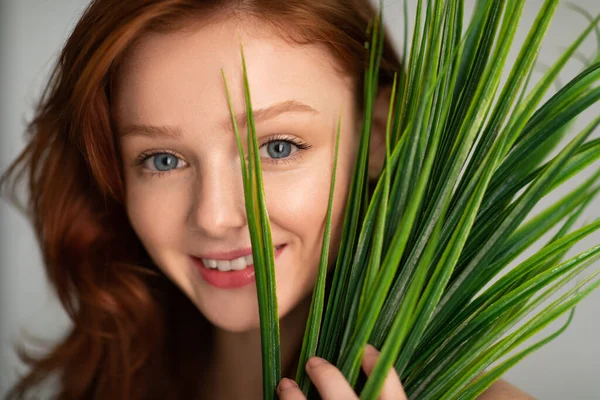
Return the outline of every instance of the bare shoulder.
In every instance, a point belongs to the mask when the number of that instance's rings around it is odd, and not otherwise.
[[[483,393],[478,397],[478,400],[535,400],[535,398],[529,394],[521,390],[515,386],[504,380],[500,379],[494,383]]]

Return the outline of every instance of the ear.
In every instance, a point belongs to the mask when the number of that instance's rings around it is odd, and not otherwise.
[[[390,85],[379,89],[374,105],[370,144],[368,175],[370,181],[375,180],[379,177],[385,160],[385,148],[386,142],[385,138],[387,121],[389,111],[392,88]]]

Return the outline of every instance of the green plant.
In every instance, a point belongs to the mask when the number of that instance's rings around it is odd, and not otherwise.
[[[572,126],[573,119],[600,99],[600,57],[544,103],[540,103],[564,66],[600,18],[590,18],[589,26],[530,91],[528,85],[543,37],[559,1],[545,0],[505,84],[500,88],[501,77],[524,4],[521,0],[479,1],[463,35],[463,0],[429,0],[420,2],[407,67],[394,81],[387,127],[385,164],[374,192],[369,195],[366,172],[373,101],[378,89],[378,72],[382,49],[381,13],[372,28],[370,64],[365,73],[365,120],[347,206],[343,234],[326,308],[324,303],[325,277],[332,204],[330,200],[319,274],[314,291],[299,366],[314,354],[325,358],[337,366],[365,400],[376,398],[390,367],[395,366],[410,399],[475,398],[519,360],[560,334],[571,321],[575,304],[600,285],[596,271],[531,318],[526,316],[575,277],[600,256],[600,245],[564,261],[567,252],[579,240],[600,228],[600,219],[574,230],[578,218],[600,189],[598,170],[583,184],[532,219],[525,219],[541,198],[600,158],[600,140],[588,139],[600,121],[598,116],[563,148],[559,145]],[[280,376],[278,315],[274,283],[273,251],[264,197],[246,67],[242,54],[248,123],[248,168],[243,164],[245,197],[252,242],[261,319],[265,398],[273,398]],[[517,346],[570,309],[572,313],[562,329],[532,346],[514,353]],[[539,251],[491,283],[516,257],[561,223],[560,229]],[[382,350],[379,361],[368,380],[359,373],[361,355],[367,341]],[[302,367],[298,369],[297,382],[309,398],[316,397]],[[230,106],[241,159],[245,160],[231,102]],[[335,169],[329,198],[333,198]]]

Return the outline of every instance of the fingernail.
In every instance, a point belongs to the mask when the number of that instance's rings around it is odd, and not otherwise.
[[[366,352],[368,350],[370,353],[379,354],[379,350],[377,350],[377,348],[370,344],[366,344],[365,348]]]
[[[281,392],[295,387],[297,388],[299,387],[297,383],[293,380],[287,378],[283,378],[278,387],[278,391]]]
[[[328,362],[324,359],[319,357],[313,356],[315,357],[312,357],[308,360],[307,365],[310,368],[315,368]]]

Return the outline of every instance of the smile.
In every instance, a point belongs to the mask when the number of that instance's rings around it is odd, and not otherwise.
[[[249,285],[255,281],[255,275],[252,254],[229,260],[220,260],[191,257],[195,268],[200,272],[200,276],[209,284],[218,288],[227,289],[239,288]],[[276,260],[285,249],[286,245],[275,246],[274,257]]]
[[[249,266],[253,265],[253,258],[252,254],[248,254],[250,255],[243,256],[230,260],[213,259],[205,258],[201,258],[202,263],[208,268],[213,269],[217,269],[220,271],[237,271],[242,270]],[[279,245],[274,248],[274,252],[276,252],[285,245]]]

